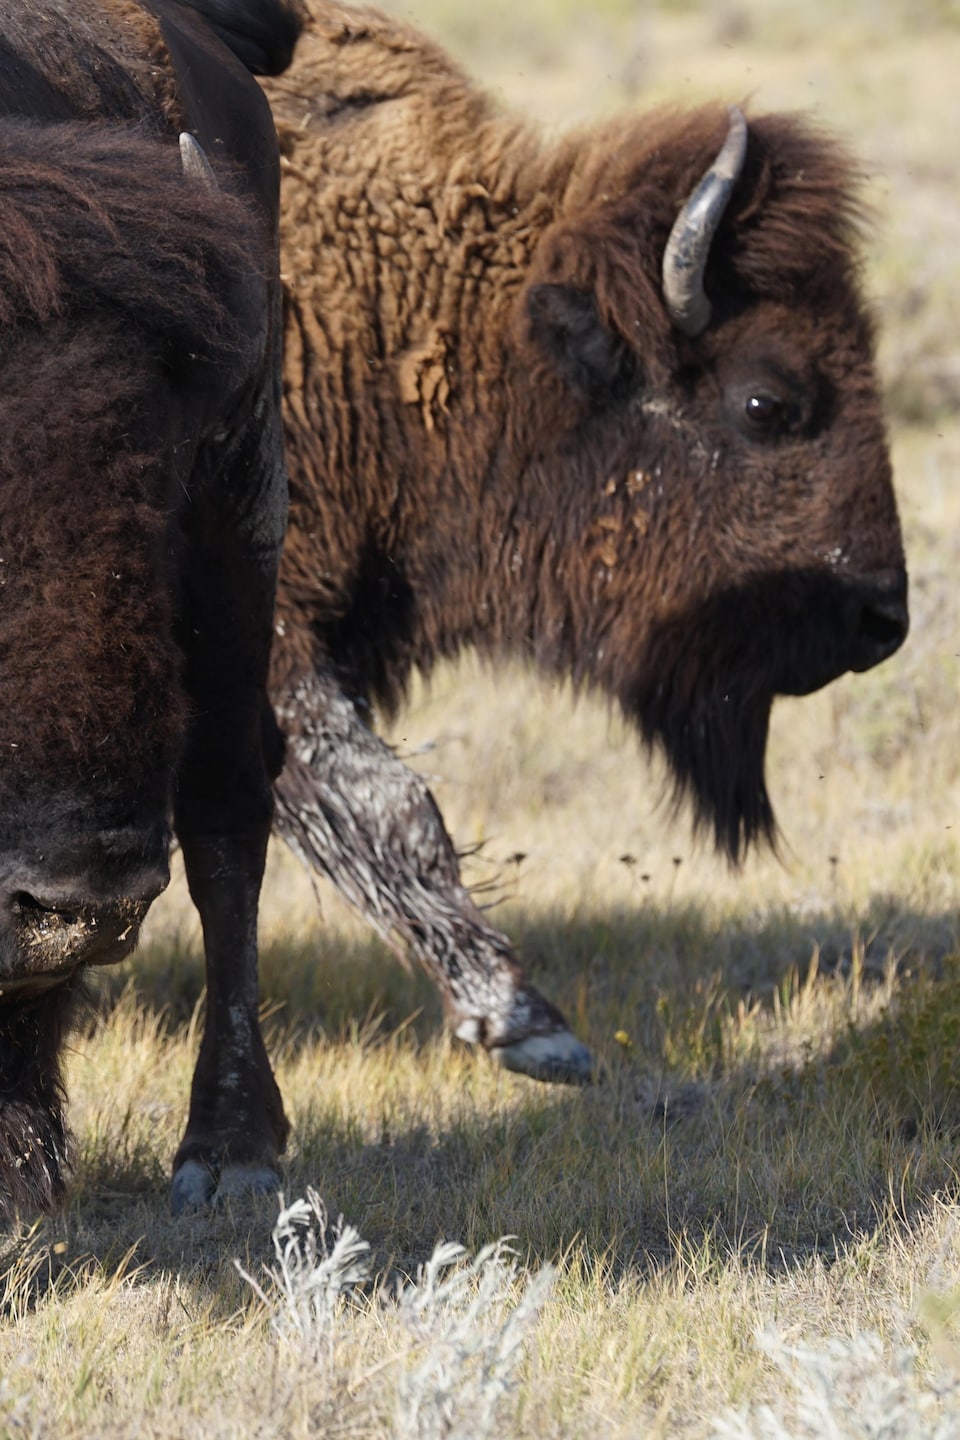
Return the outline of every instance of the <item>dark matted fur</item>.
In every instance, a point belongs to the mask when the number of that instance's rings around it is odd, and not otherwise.
[[[17,1214],[28,1215],[38,1210],[49,1213],[57,1209],[64,1199],[68,1174],[68,1134],[64,1114],[65,1094],[60,1065],[62,1047],[83,997],[82,982],[76,976],[46,994],[23,1000],[8,1000],[0,1011],[0,1216],[6,1220]]]
[[[151,901],[167,882],[171,822],[203,927],[210,1002],[181,1153],[200,1162],[173,1181],[175,1210],[207,1202],[224,1165],[240,1166],[230,1184],[268,1184],[287,1131],[258,1023],[256,915],[281,745],[265,689],[275,581],[287,505],[279,408],[280,314],[276,235],[278,156],[269,107],[242,64],[275,70],[288,60],[299,27],[293,0],[0,0],[0,1218],[18,1208],[49,1209],[62,1194],[64,1133],[58,1051],[84,965],[115,962],[129,952]],[[208,165],[185,164],[184,130],[207,152]]]
[[[107,113],[115,120],[140,120],[152,110],[161,122],[183,128],[185,122],[175,76],[158,21],[171,7],[168,0],[152,5],[133,0],[44,0],[43,4],[25,4],[23,0],[0,0],[0,110],[24,113],[40,112],[48,119],[99,118]],[[216,34],[252,72],[279,75],[290,62],[302,23],[298,0],[181,0],[182,7],[201,14]],[[40,56],[40,63],[25,66],[24,56]]]
[[[332,672],[348,695],[394,710],[412,672],[470,645],[491,656],[511,653],[618,698],[648,743],[662,746],[679,787],[731,857],[774,828],[763,763],[773,695],[816,688],[846,667],[841,642],[851,581],[903,573],[902,547],[872,358],[872,330],[859,296],[857,173],[840,147],[798,116],[751,118],[746,163],[705,270],[714,319],[704,335],[688,341],[672,325],[662,297],[661,258],[676,214],[723,142],[728,118],[722,106],[617,119],[549,144],[526,123],[500,111],[429,40],[379,13],[316,1],[291,74],[268,85],[286,162],[281,243],[287,284],[285,398],[293,509],[281,575],[272,689],[296,729],[296,686],[303,675]],[[802,393],[803,422],[774,441],[745,437],[729,398],[769,363],[788,372]]]
[[[174,79],[156,16],[136,0],[47,0],[26,5],[22,0],[0,0],[0,113],[34,115],[52,121],[85,118],[97,120],[106,113],[117,121],[139,122],[151,112],[159,123],[181,124]]]
[[[154,411],[158,369],[184,369],[179,384],[202,386],[247,359],[226,300],[240,277],[258,265],[249,224],[240,206],[185,184],[178,151],[136,130],[68,124],[40,127],[0,120],[0,535],[2,542],[0,633],[0,746],[5,762],[34,778],[57,772],[57,762],[82,770],[89,783],[140,771],[145,744],[169,754],[184,726],[171,604],[164,577],[169,516],[178,496],[166,494],[169,436]],[[74,600],[78,592],[88,597],[81,611]],[[144,434],[144,413],[155,425]]]

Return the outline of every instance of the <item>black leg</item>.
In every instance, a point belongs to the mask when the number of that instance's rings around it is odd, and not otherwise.
[[[202,1043],[194,1076],[187,1130],[175,1158],[172,1203],[174,1213],[241,1191],[278,1189],[277,1165],[289,1128],[260,1031],[257,962],[257,908],[268,831],[263,829],[211,840],[185,835],[183,852],[191,894],[201,916],[205,946],[207,985],[207,1010]]]
[[[258,902],[273,811],[272,784],[282,762],[282,744],[265,691],[272,626],[276,571],[285,512],[285,485],[275,489],[268,426],[257,408],[235,452],[216,451],[210,462],[223,468],[190,511],[185,522],[186,542],[180,625],[185,659],[184,683],[193,708],[189,736],[176,778],[173,821],[183,852],[190,892],[202,919],[208,1002],[204,1032],[193,1082],[188,1126],[174,1161],[172,1204],[175,1212],[243,1191],[278,1188],[277,1164],[289,1129],[259,1027],[257,928]],[[249,492],[250,470],[273,478],[262,495]]]

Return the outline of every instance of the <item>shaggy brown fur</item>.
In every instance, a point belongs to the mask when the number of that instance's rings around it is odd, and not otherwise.
[[[142,121],[145,113],[156,113],[157,119],[178,129],[185,126],[169,56],[156,16],[136,0],[46,0],[44,4],[24,4],[21,0],[2,0],[0,7],[0,55],[43,57],[34,81],[44,85],[50,118],[99,118],[107,105],[114,120]],[[19,63],[0,66],[0,107],[11,112],[30,113],[24,101]],[[54,84],[44,77],[56,77]]]
[[[332,675],[350,697],[395,709],[411,673],[472,644],[488,654],[514,653],[617,697],[648,743],[663,746],[676,779],[732,858],[774,825],[762,773],[770,704],[776,692],[809,690],[894,649],[905,631],[903,554],[872,364],[872,334],[857,291],[855,174],[840,149],[796,116],[751,119],[746,164],[710,253],[705,279],[714,319],[695,341],[674,330],[662,296],[661,261],[673,220],[721,145],[728,120],[721,107],[614,120],[548,145],[527,123],[500,112],[434,44],[382,14],[316,1],[291,74],[267,87],[279,127],[283,164],[282,264],[286,283],[285,419],[293,506],[280,588],[272,687],[293,734],[318,724],[293,697],[309,675]],[[422,927],[416,865],[407,869],[404,897],[372,895],[364,903]],[[332,747],[313,766],[318,785],[341,781]],[[314,857],[337,875],[337,837],[330,833]],[[390,828],[372,800],[367,838]],[[291,817],[305,796],[282,797]]]
[[[751,123],[747,170],[706,274],[717,322],[695,347],[672,331],[660,293],[659,264],[672,221],[722,139],[725,116],[718,110],[615,121],[552,146],[492,106],[428,41],[375,13],[317,4],[292,75],[269,86],[284,155],[282,247],[287,293],[285,400],[294,515],[285,555],[278,670],[330,663],[348,691],[394,709],[410,673],[471,643],[497,653],[509,648],[619,694],[632,687],[647,627],[693,608],[726,581],[824,563],[824,552],[843,540],[850,574],[900,565],[899,537],[870,362],[870,333],[856,294],[851,167],[835,147],[790,117],[764,117]],[[737,448],[707,410],[739,352],[768,349],[803,377],[816,370],[817,405],[842,407],[808,444]],[[543,284],[566,285],[583,295],[585,329],[599,317],[597,373],[580,377],[558,349],[581,317],[537,315]],[[721,480],[697,462],[717,446]],[[811,503],[807,479],[813,461],[823,478]],[[840,533],[838,521],[856,515],[855,534]]]
[[[134,133],[69,124],[42,130],[8,121],[0,129],[0,495],[2,609],[0,614],[0,752],[14,752],[19,770],[37,774],[79,769],[90,786],[142,769],[146,743],[168,756],[181,735],[186,714],[179,692],[172,601],[165,579],[168,518],[177,498],[169,493],[168,459],[163,450],[143,450],[143,414],[152,410],[158,364],[180,368],[184,383],[217,366],[243,366],[245,338],[223,304],[233,278],[258,262],[246,211],[224,199],[213,208],[206,196],[185,186],[178,154]],[[148,440],[166,446],[168,437],[160,427]],[[153,180],[147,191],[140,177],[148,166]]]
[[[156,808],[165,819],[170,770],[179,756],[188,717],[169,568],[170,526],[183,477],[171,469],[168,448],[179,437],[161,408],[170,401],[160,385],[210,387],[204,372],[243,373],[256,358],[225,303],[237,276],[256,264],[257,240],[244,208],[185,186],[179,154],[134,131],[67,124],[44,128],[0,121],[0,567],[0,872],[7,876],[12,856],[47,859],[51,885],[80,852],[89,873],[91,815],[105,834]],[[109,925],[101,912],[85,937],[80,921],[47,914],[34,931],[4,919],[0,941],[0,987],[11,995],[0,1011],[0,1213],[24,1205],[49,1209],[62,1195],[65,1145],[58,1054],[71,1006],[72,982],[38,998],[19,999],[15,976],[75,971],[78,953],[61,955],[61,939],[95,963]],[[125,850],[113,861],[105,839],[96,853],[97,884],[109,888],[113,866],[132,862]],[[127,919],[129,939],[101,958],[119,959],[132,945],[138,925]]]

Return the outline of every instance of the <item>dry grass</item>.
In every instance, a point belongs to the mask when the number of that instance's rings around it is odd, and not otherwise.
[[[430,987],[404,974],[327,892],[320,917],[309,882],[286,856],[274,854],[264,906],[264,994],[273,1055],[295,1127],[285,1183],[289,1198],[315,1189],[369,1244],[367,1281],[326,1283],[322,1326],[298,1340],[282,1322],[289,1302],[266,1274],[277,1207],[267,1201],[175,1223],[167,1217],[166,1176],[184,1114],[202,1001],[198,930],[180,885],[158,905],[141,955],[101,981],[94,1015],[70,1057],[71,1116],[79,1139],[72,1202],[59,1219],[5,1239],[0,1269],[0,1436],[479,1435],[481,1411],[511,1437],[771,1437],[960,1436],[958,1136],[960,747],[957,742],[960,396],[956,270],[960,217],[950,146],[957,131],[960,22],[955,5],[771,0],[651,6],[496,0],[482,10],[411,0],[398,7],[427,24],[508,97],[554,122],[648,101],[753,94],[755,107],[811,104],[866,157],[879,216],[868,272],[885,327],[882,354],[911,568],[913,635],[893,663],[776,710],[770,776],[783,832],[783,862],[757,856],[739,876],[691,846],[687,824],[657,806],[660,779],[601,705],[547,690],[517,669],[489,677],[470,659],[417,696],[393,738],[429,776],[460,843],[483,842],[471,875],[503,881],[502,923],[519,937],[531,972],[605,1061],[606,1084],[576,1094],[507,1076],[444,1038]],[[490,1256],[448,1294],[426,1276],[404,1311],[395,1289],[447,1241],[476,1251],[513,1234],[520,1270]],[[549,1299],[536,1289],[547,1265],[558,1267]],[[297,1273],[307,1277],[324,1262],[322,1245]]]

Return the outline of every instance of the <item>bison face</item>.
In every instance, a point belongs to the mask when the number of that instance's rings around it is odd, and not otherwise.
[[[771,694],[807,694],[847,671],[864,671],[894,653],[907,634],[907,580],[887,449],[870,357],[869,329],[856,310],[814,319],[801,308],[759,306],[717,327],[699,343],[699,355],[657,394],[638,395],[638,446],[653,445],[660,457],[661,481],[651,509],[670,510],[671,490],[680,489],[676,511],[664,516],[665,570],[677,575],[673,597],[658,605],[658,623],[669,623],[681,614],[714,633],[713,645],[720,645],[719,622],[707,620],[719,607],[731,627],[722,649],[730,666],[742,654],[752,676]],[[668,480],[666,467],[684,481]]]
[[[862,671],[892,655],[907,634],[907,581],[888,453],[873,366],[871,329],[858,296],[846,172],[833,150],[791,121],[759,122],[744,167],[727,176],[723,203],[698,257],[684,228],[688,205],[673,224],[661,278],[641,246],[658,221],[640,226],[635,193],[603,205],[573,232],[552,236],[541,261],[552,277],[527,290],[528,335],[547,364],[547,394],[561,382],[570,421],[556,408],[544,478],[571,489],[565,509],[576,518],[564,548],[577,548],[574,581],[590,633],[586,674],[618,695],[648,742],[662,745],[676,779],[731,856],[774,825],[762,773],[770,707],[776,694],[807,694],[849,670]],[[667,273],[679,226],[683,233],[678,276]],[[662,190],[646,196],[666,235]],[[623,229],[628,210],[641,239],[629,244]],[[700,204],[711,176],[708,170],[689,203]]]
[[[850,329],[843,333],[823,323],[811,326],[808,315],[776,312],[729,326],[728,349],[721,348],[722,332],[713,337],[714,358],[703,370],[690,405],[703,411],[705,428],[713,408],[716,465],[726,480],[725,493],[713,497],[719,548],[715,563],[765,590],[783,642],[770,662],[773,692],[804,695],[848,671],[865,671],[894,653],[908,633],[907,578],[886,446],[869,356],[869,338],[860,316],[849,316]]]
[[[716,328],[697,368],[685,367],[679,383],[638,399],[637,442],[652,478],[648,500],[637,497],[646,537],[632,552],[627,589],[652,565],[656,584],[642,585],[610,645],[619,693],[648,741],[662,744],[680,788],[692,791],[699,817],[712,823],[718,841],[735,858],[756,834],[772,833],[773,821],[764,780],[764,755],[770,708],[776,694],[803,695],[850,671],[864,671],[895,653],[908,632],[907,580],[886,445],[866,346],[850,345],[863,321],[836,329],[779,308],[765,317],[758,311]]]
[[[80,965],[117,963],[134,948],[149,904],[168,884],[169,831],[165,803],[145,804],[145,786],[138,789],[134,805],[126,804],[125,823],[112,825],[109,801],[123,798],[113,782],[88,791],[88,804],[78,804],[82,789],[67,794],[62,772],[57,795],[42,783],[31,783],[29,801],[16,822],[17,805],[4,790],[4,819],[0,839],[0,1003],[31,996],[68,978]]]

